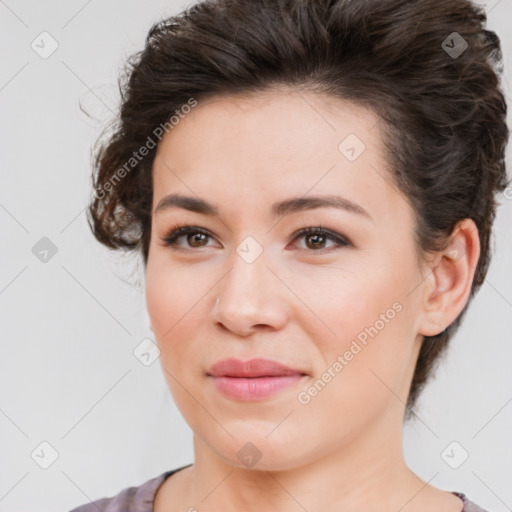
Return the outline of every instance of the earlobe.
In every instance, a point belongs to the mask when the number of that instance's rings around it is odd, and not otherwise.
[[[429,275],[425,280],[422,302],[423,310],[423,317],[419,333],[426,336],[433,336],[439,334],[452,323],[463,309],[468,299],[480,253],[480,246],[477,225],[470,219],[464,219],[457,224],[452,233],[449,245],[442,251],[436,257]]]

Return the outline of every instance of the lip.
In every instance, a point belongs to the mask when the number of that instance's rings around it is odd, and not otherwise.
[[[294,369],[286,366],[281,363],[272,360],[261,358],[257,358],[251,359],[245,362],[234,358],[227,358],[217,362],[208,370],[208,375],[216,377],[244,377],[248,378],[255,377],[259,377],[288,376],[298,374],[304,375],[306,373],[298,369]]]
[[[219,361],[212,366],[207,374],[212,379],[216,389],[224,395],[233,399],[250,401],[264,399],[292,386],[305,377],[306,373],[298,369],[291,368],[272,360],[261,358],[252,359],[245,362],[234,358],[227,358]]]

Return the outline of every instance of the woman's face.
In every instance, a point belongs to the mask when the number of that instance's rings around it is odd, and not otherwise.
[[[401,422],[421,338],[421,275],[413,239],[414,221],[412,208],[394,186],[386,169],[379,122],[374,113],[353,104],[309,93],[274,92],[262,96],[227,97],[198,103],[161,139],[154,165],[153,221],[146,275],[146,300],[164,374],[176,404],[202,446],[230,464],[247,468],[259,458],[257,469],[287,469],[339,452],[358,439],[370,439],[371,429],[377,426],[381,443],[387,430],[395,435]],[[270,359],[297,371],[300,375],[262,379],[209,376],[213,364],[230,357],[245,362],[254,358]],[[189,209],[160,202],[173,193],[209,203],[217,214]],[[164,241],[177,226],[196,226],[205,232],[182,234],[169,246]],[[297,230],[321,226],[330,233],[297,234]],[[338,198],[336,205],[312,207],[323,198]],[[285,385],[269,394],[268,388]]]

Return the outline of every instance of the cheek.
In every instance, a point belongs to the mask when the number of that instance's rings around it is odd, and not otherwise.
[[[183,370],[193,368],[194,364],[193,355],[187,340],[187,331],[192,328],[189,323],[192,317],[191,305],[193,297],[187,297],[187,291],[190,287],[184,289],[179,272],[170,272],[154,271],[156,266],[148,263],[146,274],[146,303],[156,343],[160,351],[160,356],[159,360],[163,375],[173,398],[179,409],[187,418],[190,399],[184,394],[182,386],[187,389],[191,388],[190,378],[193,372]]]
[[[171,266],[162,254],[157,254],[149,258],[146,273],[146,301],[148,313],[150,317],[154,331],[160,342],[165,342],[173,333],[178,326],[180,321],[186,317],[187,313],[192,310],[200,295],[201,290],[196,287],[190,270],[175,265]]]
[[[176,283],[172,283],[165,273],[154,271],[154,265],[148,265],[146,276],[146,302],[148,312],[157,341],[161,341],[162,334],[168,330],[175,324],[180,313],[179,309],[180,305],[175,293],[176,287]]]
[[[174,388],[176,383],[167,372],[175,376],[180,382],[184,379],[190,382],[203,368],[199,366],[202,361],[197,355],[204,355],[205,347],[197,333],[201,324],[205,321],[205,309],[208,305],[209,297],[206,293],[208,289],[208,285],[200,286],[201,279],[194,278],[192,270],[175,266],[171,269],[163,262],[158,263],[156,259],[148,263],[146,274],[146,304],[156,342],[160,350],[160,361],[165,373],[166,378]]]
[[[366,337],[349,336],[338,340],[338,344],[333,344],[324,354],[325,365],[320,368],[311,382],[309,389],[305,388],[300,403],[309,400],[309,404],[304,406],[304,412],[319,419],[323,418],[323,423],[335,426],[343,425],[347,433],[357,431],[374,422],[376,418],[380,417],[388,407],[401,407],[406,398],[404,383],[408,382],[405,377],[409,369],[411,345],[406,335],[407,325],[400,316],[407,314],[403,310],[380,330],[372,330],[373,324],[366,323],[367,330],[360,330],[358,325],[353,331],[359,333],[364,333]],[[331,435],[337,436],[335,427]]]
[[[410,288],[409,272],[404,264],[402,276],[379,270],[365,273],[332,285],[331,291],[325,300],[322,310],[325,321],[335,331],[335,335],[318,338],[321,355],[320,364],[315,369],[322,381],[330,381],[323,389],[330,388],[327,392],[321,391],[326,407],[330,401],[335,401],[341,407],[346,407],[354,411],[361,407],[380,408],[383,402],[394,394],[389,389],[399,394],[410,366],[414,340],[413,319],[414,309],[407,294]]]
[[[192,298],[188,297],[190,287],[184,287],[179,272],[162,272],[161,267],[156,271],[156,265],[152,265],[148,265],[146,276],[146,303],[156,344],[160,350],[160,362],[165,377],[168,381],[170,386],[174,386],[174,381],[169,374],[175,375],[178,362],[184,365],[188,364],[186,360],[187,354],[182,352],[187,345],[184,331],[192,313],[191,308]]]
[[[378,331],[388,330],[389,325],[397,315],[397,311],[402,305],[403,298],[395,291],[401,288],[392,275],[377,272],[373,269],[363,269],[359,272],[331,275],[325,286],[318,286],[314,292],[307,295],[307,302],[322,321],[331,329],[330,335],[322,337],[322,344],[325,349],[343,350],[349,341],[357,337],[363,343],[369,336],[368,329],[375,325]]]

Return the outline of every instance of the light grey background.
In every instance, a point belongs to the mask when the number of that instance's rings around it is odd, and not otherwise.
[[[111,253],[94,240],[87,225],[84,209],[89,195],[90,149],[102,127],[80,112],[78,101],[102,120],[107,120],[118,104],[117,75],[125,56],[142,48],[147,30],[156,19],[176,13],[188,3],[174,1],[124,2],[120,0],[51,2],[0,0],[0,38],[3,55],[0,64],[1,173],[0,206],[2,261],[0,268],[1,353],[0,364],[0,512],[67,511],[89,500],[112,495],[193,460],[191,432],[172,403],[158,360],[146,368],[132,352],[144,338],[151,337],[144,303],[142,272],[139,262],[140,287],[129,284],[138,276],[129,274],[136,260]],[[511,323],[512,311],[512,190],[507,191],[496,218],[493,261],[488,276],[434,381],[425,391],[416,410],[418,418],[406,426],[404,437],[405,458],[420,477],[440,488],[462,492],[491,512],[504,512],[512,508],[512,440]],[[488,1],[489,25],[502,39],[507,74],[506,91],[510,103],[512,78],[512,0]],[[58,252],[44,264],[31,251],[42,237],[50,238]],[[463,446],[470,456],[458,469],[452,469],[440,455],[453,440],[460,444],[447,454],[457,459]],[[51,39],[40,40],[45,30],[58,42],[58,49],[45,60],[30,47],[33,40],[41,52],[50,50]],[[55,449],[59,457],[45,470],[38,465],[50,462],[51,453],[44,440]]]

